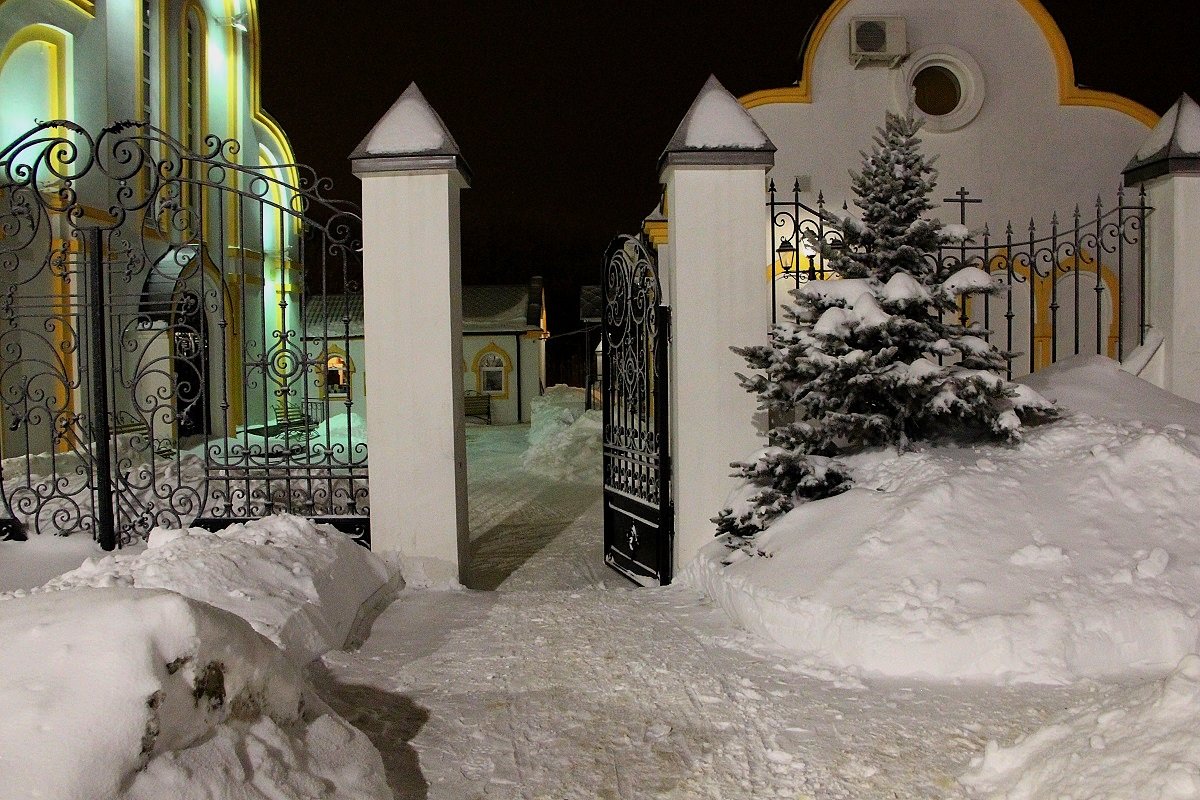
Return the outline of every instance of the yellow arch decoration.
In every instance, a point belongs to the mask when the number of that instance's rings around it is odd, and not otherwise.
[[[509,354],[493,342],[491,342],[479,351],[474,358],[471,369],[475,376],[477,393],[484,394],[483,381],[480,364],[484,356],[494,353],[500,357],[503,363],[504,375],[504,391],[500,393],[494,393],[490,395],[498,399],[508,399],[510,393],[511,381],[510,373],[513,369],[513,363]]]
[[[1115,359],[1120,357],[1117,351],[1120,332],[1120,295],[1117,289],[1117,277],[1112,268],[1099,262],[1093,254],[1083,250],[1078,257],[1068,257],[1059,262],[1056,269],[1049,275],[1035,274],[1032,279],[1033,297],[1029,313],[1034,317],[1033,341],[1027,343],[1034,353],[1034,372],[1051,365],[1053,331],[1051,323],[1052,283],[1062,283],[1069,275],[1078,281],[1083,274],[1099,274],[1107,295],[1110,317],[1105,342],[1105,354]],[[1006,275],[1010,261],[1007,248],[1000,248],[989,258],[988,271],[991,275]],[[1013,291],[1021,291],[1028,297],[1027,287],[1032,271],[1024,259],[1012,261],[1013,273],[1024,280],[1013,284]],[[968,319],[975,321],[976,303],[983,298],[968,297],[965,311]],[[1094,291],[1094,284],[1083,287],[1088,291]]]
[[[252,118],[274,142],[276,146],[273,150],[282,156],[286,164],[293,165],[297,162],[288,137],[275,119],[262,108],[260,87],[261,67],[261,46],[258,7],[258,0],[247,0],[248,27],[251,45],[250,110]],[[288,182],[294,186],[299,186],[299,173],[294,167],[288,167]]]
[[[71,110],[69,106],[70,90],[68,75],[70,65],[68,61],[71,39],[70,34],[59,28],[41,23],[34,23],[18,30],[9,40],[0,55],[0,71],[20,46],[32,43],[46,44],[50,49],[54,67],[53,92],[51,103],[55,118],[67,118]]]
[[[1137,102],[1114,93],[1081,88],[1076,83],[1072,58],[1066,40],[1056,22],[1039,0],[1017,0],[1039,27],[1053,55],[1056,66],[1060,105],[1108,108],[1125,114],[1151,128],[1159,122],[1159,115]],[[778,103],[812,103],[812,75],[817,50],[836,18],[852,0],[835,0],[814,26],[804,54],[801,79],[796,86],[755,91],[740,98],[741,104],[748,109],[763,105]]]

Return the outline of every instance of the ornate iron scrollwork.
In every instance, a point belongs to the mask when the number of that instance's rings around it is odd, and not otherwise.
[[[355,206],[325,196],[331,185],[300,164],[249,166],[240,163],[241,143],[209,135],[198,153],[154,126],[122,121],[95,134],[61,119],[39,125],[0,150],[0,415],[4,424],[0,470],[0,530],[102,535],[99,511],[111,504],[115,539],[127,543],[157,525],[177,527],[198,516],[234,519],[282,510],[332,515],[368,514],[366,434],[350,393],[331,401],[324,393],[318,357],[333,345],[350,354],[362,337],[361,320],[309,318],[309,306],[326,307],[326,297],[361,297],[360,216]]]

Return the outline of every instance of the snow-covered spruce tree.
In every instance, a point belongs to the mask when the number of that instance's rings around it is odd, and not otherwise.
[[[936,255],[940,243],[961,241],[967,233],[926,218],[937,173],[919,149],[919,122],[890,114],[859,174],[852,174],[855,203],[863,216],[836,221],[845,240],[838,249],[815,241],[827,263],[843,279],[809,282],[793,292],[795,301],[770,333],[768,345],[734,348],[757,374],[738,378],[775,420],[793,418],[769,429],[768,446],[751,462],[732,464],[746,484],[740,501],[730,504],[715,519],[719,532],[747,538],[762,530],[800,502],[838,494],[851,486],[850,469],[835,456],[870,446],[895,445],[904,450],[911,442],[957,436],[986,436],[1011,443],[1019,439],[1022,420],[1053,417],[1056,409],[1033,391],[1000,377],[1010,355],[990,345],[983,330],[958,324],[961,296],[995,291],[989,275],[978,267],[943,268]]]

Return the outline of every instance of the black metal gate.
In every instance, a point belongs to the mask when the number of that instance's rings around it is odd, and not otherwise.
[[[90,533],[107,549],[133,541],[155,526],[218,525],[284,511],[336,521],[366,544],[368,507],[365,423],[355,402],[363,390],[360,219],[356,206],[322,196],[327,184],[299,165],[272,164],[255,154],[250,167],[238,141],[209,136],[200,154],[148,124],[117,123],[94,135],[71,122],[55,121],[39,125],[0,151],[0,484],[0,538],[20,538],[29,533]]]
[[[603,415],[604,533],[606,563],[641,585],[668,584],[672,576],[673,542],[673,509],[670,490],[668,375],[669,308],[663,305],[656,258],[645,242],[636,237],[622,236],[613,241],[606,254],[603,288],[603,356],[602,369]]]

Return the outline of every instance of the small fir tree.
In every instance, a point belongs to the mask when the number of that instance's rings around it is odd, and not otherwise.
[[[945,268],[936,256],[940,244],[964,240],[966,231],[946,231],[936,219],[926,219],[937,171],[919,149],[918,121],[889,114],[858,174],[852,174],[855,205],[863,211],[861,221],[848,217],[840,222],[844,243],[836,249],[814,241],[840,280],[811,281],[793,292],[795,303],[784,311],[784,321],[771,330],[768,344],[735,349],[757,374],[738,377],[774,420],[782,420],[768,431],[768,446],[752,461],[732,465],[747,484],[741,500],[728,506],[714,519],[720,533],[746,537],[761,531],[800,502],[838,494],[851,486],[850,470],[834,456],[865,447],[894,444],[905,450],[912,442],[956,435],[985,435],[1008,443],[1019,440],[1022,420],[1055,416],[1055,408],[1034,392],[1000,377],[1010,355],[992,346],[980,328],[955,323],[963,296],[996,291],[990,276],[978,267]]]

